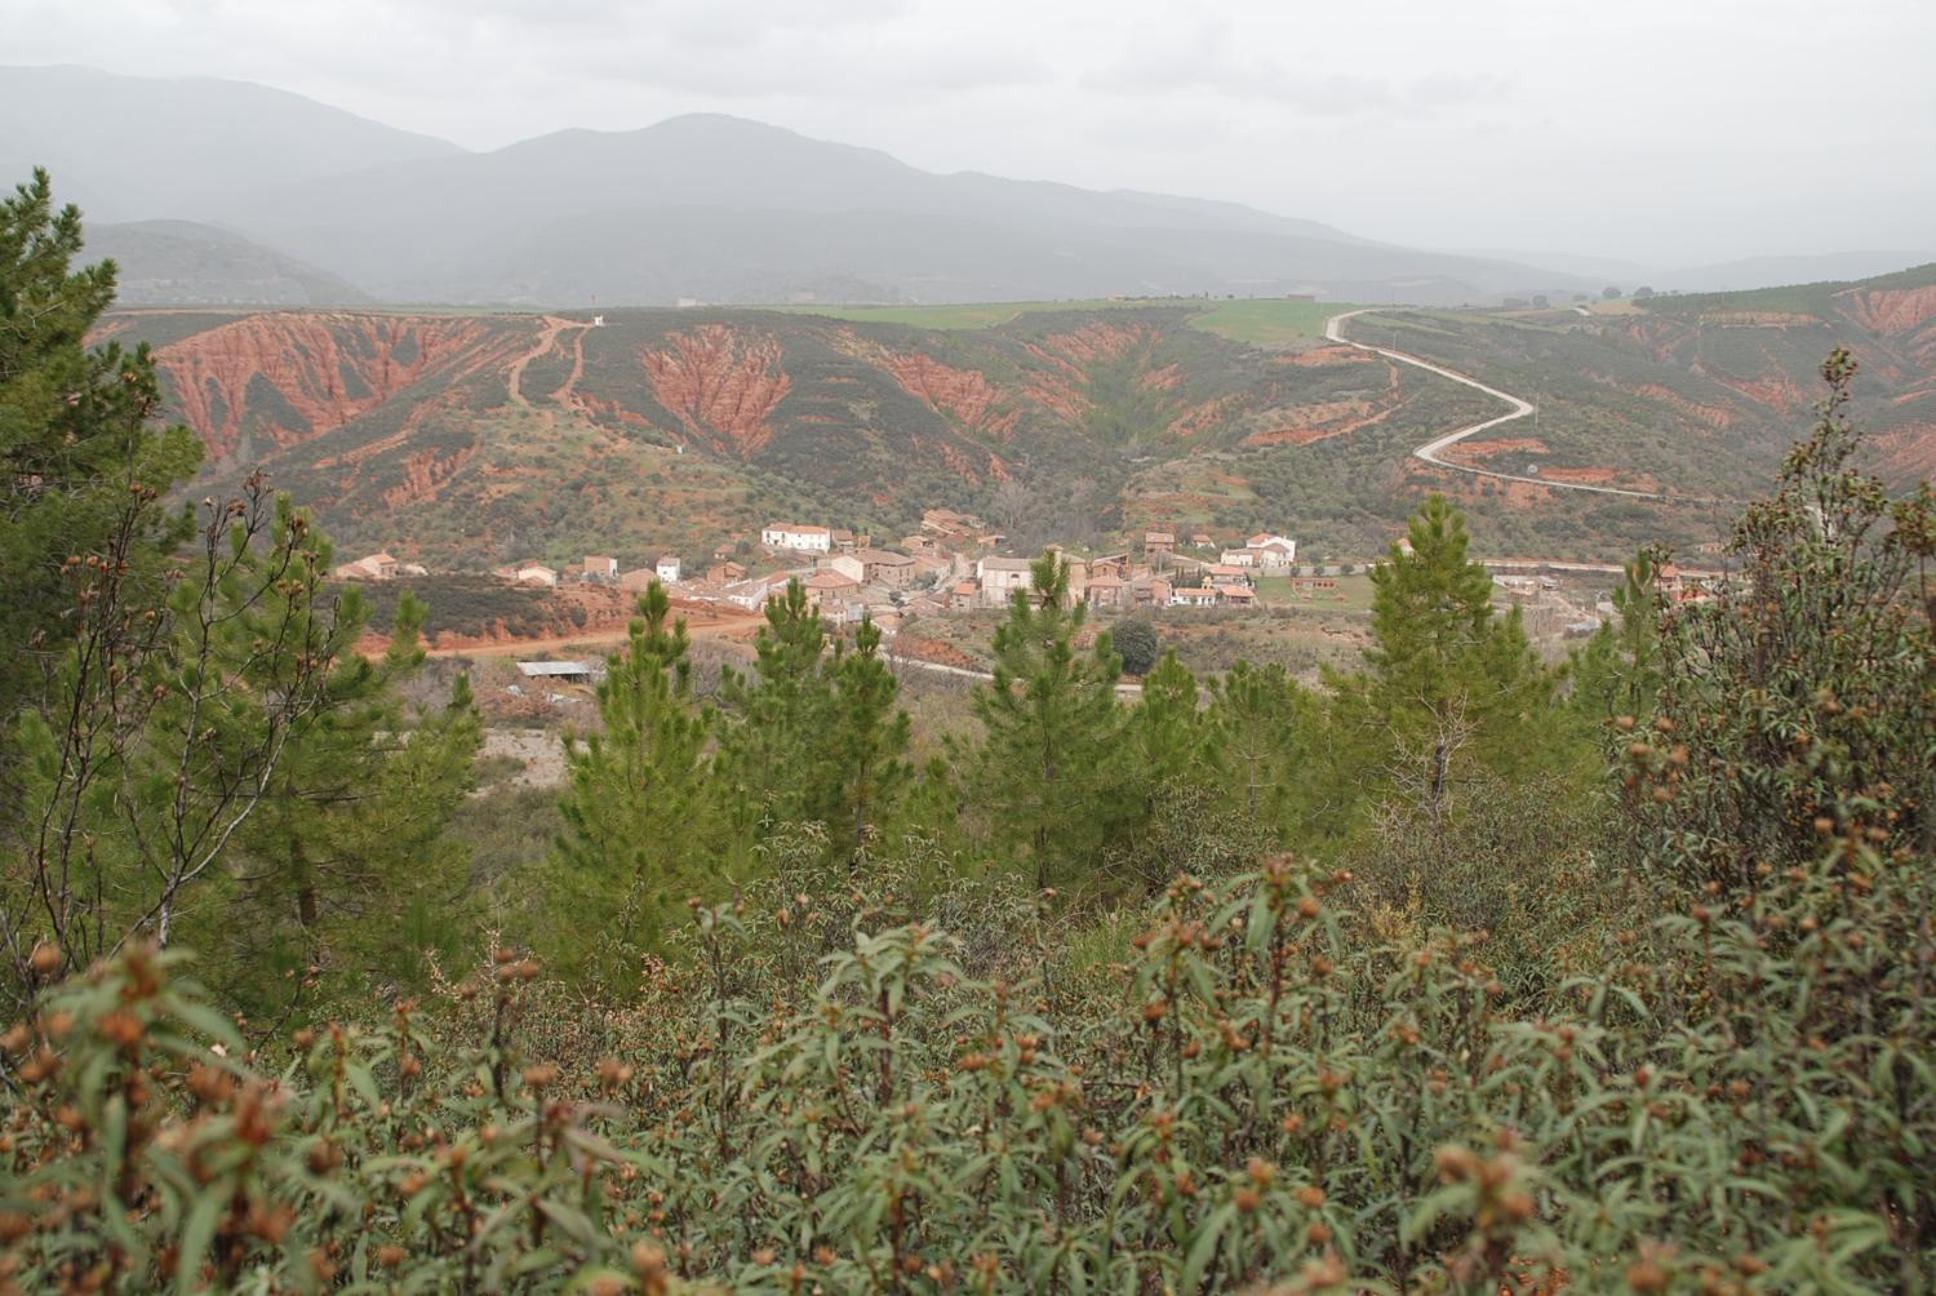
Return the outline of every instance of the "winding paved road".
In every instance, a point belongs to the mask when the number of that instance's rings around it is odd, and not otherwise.
[[[1411,455],[1424,462],[1454,471],[1501,480],[1523,482],[1556,490],[1566,490],[1600,495],[1680,503],[1720,503],[1714,499],[1551,480],[1528,474],[1517,474],[1446,460],[1441,452],[1471,436],[1534,414],[1537,407],[1524,399],[1485,384],[1472,377],[1407,353],[1353,341],[1342,334],[1342,322],[1376,308],[1367,308],[1337,314],[1326,321],[1325,339],[1370,352],[1438,375],[1474,389],[1508,404],[1511,408],[1505,414],[1448,432],[1414,449]]]

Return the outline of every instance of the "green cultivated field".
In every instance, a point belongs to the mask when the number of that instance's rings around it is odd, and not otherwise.
[[[817,315],[857,322],[894,324],[943,330],[971,330],[997,326],[1029,313],[1175,305],[1189,299],[1157,298],[897,306],[807,306],[778,308],[792,313]],[[1269,348],[1323,335],[1324,322],[1332,315],[1352,308],[1348,305],[1274,299],[1248,299],[1209,303],[1191,319],[1194,326],[1236,341]]]
[[[1271,299],[1248,299],[1219,303],[1192,319],[1194,326],[1233,340],[1261,347],[1283,346],[1306,339],[1322,337],[1325,323],[1331,316],[1354,308],[1350,304]]]

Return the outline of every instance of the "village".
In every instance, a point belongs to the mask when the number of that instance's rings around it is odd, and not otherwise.
[[[872,536],[825,525],[775,521],[762,527],[755,546],[749,536],[718,546],[704,571],[688,572],[679,556],[665,555],[636,569],[622,570],[617,557],[599,554],[563,568],[533,559],[497,567],[492,574],[509,585],[548,588],[579,582],[638,592],[660,582],[681,601],[757,611],[797,579],[825,621],[841,626],[869,618],[890,635],[906,620],[1006,606],[1015,590],[1028,587],[1033,558],[1004,553],[1006,537],[974,515],[947,509],[926,510],[918,530],[883,548]],[[1337,594],[1337,577],[1299,570],[1295,538],[1263,532],[1226,545],[1201,532],[1182,537],[1168,530],[1148,530],[1139,550],[1084,555],[1059,551],[1069,565],[1068,600],[1104,612],[1185,608],[1241,608],[1255,605],[1259,577],[1282,577],[1299,598],[1314,599]],[[424,567],[379,552],[333,568],[332,577],[340,581],[381,582],[429,574]]]
[[[679,555],[665,554],[629,570],[610,554],[591,554],[563,567],[532,559],[499,566],[490,574],[507,586],[546,589],[585,585],[634,594],[661,583],[682,606],[728,614],[756,614],[797,579],[811,604],[830,626],[851,626],[867,618],[889,637],[915,622],[1000,609],[1030,583],[1033,558],[1008,551],[1007,537],[974,514],[943,508],[926,509],[918,529],[883,546],[868,534],[816,523],[776,521],[715,547],[704,570],[689,571]],[[1366,563],[1299,564],[1297,539],[1272,531],[1223,538],[1208,532],[1147,529],[1136,550],[1084,553],[1050,546],[1069,566],[1067,601],[1102,614],[1224,611],[1289,605],[1363,606]],[[1519,608],[1531,635],[1551,641],[1584,637],[1615,614],[1605,590],[1618,581],[1618,566],[1535,559],[1490,559],[1496,606]],[[425,567],[380,551],[332,569],[339,581],[382,583],[430,574]],[[1716,571],[1685,571],[1670,564],[1659,572],[1661,590],[1672,602],[1702,601]]]

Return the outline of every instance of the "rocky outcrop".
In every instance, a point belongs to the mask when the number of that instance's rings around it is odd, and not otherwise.
[[[640,356],[657,401],[678,419],[687,438],[712,452],[748,460],[773,439],[771,417],[792,386],[782,364],[782,346],[772,334],[709,323],[689,331],[670,334],[663,349],[645,349]]]

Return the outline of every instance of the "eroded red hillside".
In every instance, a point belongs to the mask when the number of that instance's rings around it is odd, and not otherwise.
[[[1851,290],[1840,297],[1844,309],[1863,326],[1877,332],[1895,335],[1911,335],[1936,320],[1936,283],[1916,288],[1894,289]],[[1926,340],[1936,346],[1936,333]]]
[[[520,345],[518,331],[481,318],[286,313],[249,316],[166,345],[157,352],[157,366],[172,392],[173,413],[200,435],[213,461],[224,462],[239,453],[257,454],[307,441],[360,417],[425,379],[436,377],[444,388],[471,374],[507,364]]]
[[[1096,321],[1025,344],[1025,352],[1042,366],[1027,387],[1027,395],[1067,423],[1078,424],[1085,420],[1093,408],[1088,367],[1096,363],[1120,361],[1137,351],[1144,353],[1145,371],[1142,377],[1164,374],[1161,368],[1147,367],[1147,355],[1161,335],[1152,327],[1141,323],[1125,325],[1107,321]],[[1143,385],[1146,390],[1167,390],[1167,378],[1160,376]]]
[[[953,367],[922,352],[898,350],[863,338],[850,329],[839,335],[839,346],[848,353],[885,369],[903,390],[926,403],[933,410],[956,421],[970,430],[1005,440],[1013,435],[1019,415],[1008,395],[981,371]]]
[[[772,439],[771,416],[792,386],[782,364],[782,345],[772,334],[709,323],[692,330],[668,335],[664,349],[645,349],[640,356],[657,401],[678,418],[690,438],[712,451],[748,459]]]

